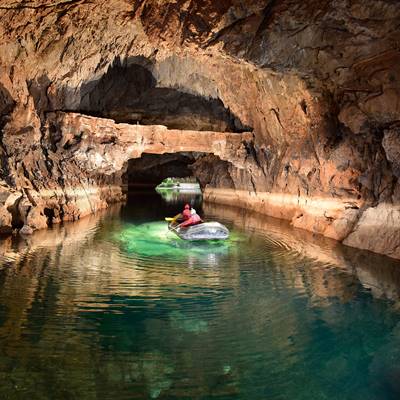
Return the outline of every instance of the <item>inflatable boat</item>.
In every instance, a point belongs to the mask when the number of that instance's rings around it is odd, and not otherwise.
[[[187,227],[180,227],[177,222],[173,221],[168,225],[169,229],[182,239],[191,241],[200,240],[226,240],[229,236],[229,230],[225,226],[218,222],[205,222]]]

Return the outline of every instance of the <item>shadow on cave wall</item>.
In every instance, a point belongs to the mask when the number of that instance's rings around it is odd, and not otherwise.
[[[98,80],[85,83],[80,87],[80,95],[81,101],[79,107],[80,111],[93,116],[111,118],[120,123],[139,123],[143,125],[164,125],[171,129],[198,130],[209,130],[225,132],[241,132],[253,130],[245,125],[226,107],[220,99],[212,99],[183,92],[173,88],[157,87],[157,82],[151,71],[152,66],[150,61],[142,57],[124,60],[116,59],[105,74]]]
[[[149,59],[142,57],[133,57],[121,61],[118,57],[100,79],[85,82],[77,88],[63,86],[54,91],[48,89],[53,84],[48,77],[44,75],[28,82],[28,89],[34,101],[35,107],[39,115],[43,118],[47,112],[55,111],[76,112],[97,117],[110,118],[119,123],[126,123],[146,125],[164,125],[171,129],[193,130],[202,131],[234,132],[238,133],[254,130],[247,126],[223,104],[221,100],[188,93],[176,89],[165,87],[157,87],[157,81],[152,72],[153,64]]]
[[[9,164],[9,157],[3,145],[3,129],[8,120],[10,115],[15,107],[16,103],[7,89],[0,83],[0,175],[10,186],[14,186],[15,182],[10,173]]]
[[[6,122],[7,118],[8,115],[12,112],[14,108],[16,103],[15,102],[8,90],[1,84],[0,85],[0,130],[1,130]]]

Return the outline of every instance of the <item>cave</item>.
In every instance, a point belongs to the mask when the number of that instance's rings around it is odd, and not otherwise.
[[[393,0],[369,1],[370,7],[358,0],[348,9],[344,1],[330,3],[320,10],[308,1],[293,8],[292,0],[249,0],[244,8],[234,1],[169,3],[163,12],[156,1],[135,1],[130,5],[122,0],[114,0],[95,9],[75,1],[51,4],[43,17],[37,0],[15,4],[8,0],[2,8],[4,49],[1,56],[0,93],[1,164],[4,196],[1,204],[6,230],[12,227],[10,212],[17,200],[30,203],[32,219],[21,209],[19,219],[34,230],[46,225],[44,220],[32,222],[47,209],[64,218],[76,219],[123,199],[120,179],[127,162],[133,165],[145,154],[145,161],[163,154],[199,153],[216,156],[196,163],[202,171],[204,196],[211,201],[254,209],[258,212],[290,221],[293,227],[308,230],[351,246],[400,258],[398,227],[400,223],[399,154],[399,69],[398,35],[395,24],[398,8]],[[23,40],[13,24],[13,18],[31,23]],[[76,29],[92,12],[97,28]],[[67,193],[80,190],[85,202]],[[376,230],[386,239],[373,240]],[[57,201],[47,194],[57,191]],[[95,200],[84,193],[98,193]]]
[[[197,159],[201,158],[203,155],[199,153],[169,153],[160,155],[154,154],[143,154],[141,158],[129,160],[126,167],[126,171],[122,177],[123,184],[127,187],[128,191],[141,187],[154,188],[167,178],[172,177],[180,178],[193,177],[194,173],[190,166],[195,163]]]
[[[234,168],[232,164],[211,153],[187,152],[175,152],[177,153],[153,154],[144,154],[139,158],[129,159],[125,167],[122,177],[123,185],[128,188],[143,187],[154,188],[165,179],[170,177],[183,178],[194,178],[203,189],[209,184],[225,188],[233,188],[234,184],[229,171]]]
[[[400,220],[399,155],[399,56],[394,18],[398,12],[395,2],[384,0],[369,7],[357,0],[348,11],[343,1],[320,10],[307,3],[293,8],[290,0],[249,2],[248,7],[240,7],[235,1],[192,3],[178,8],[174,2],[162,13],[154,1],[139,2],[127,6],[122,0],[113,0],[112,12],[106,5],[93,14],[100,30],[85,29],[78,33],[75,27],[89,15],[84,5],[54,3],[45,17],[34,19],[34,33],[28,45],[22,43],[11,22],[4,25],[4,50],[1,60],[0,88],[1,164],[5,195],[2,202],[5,230],[12,226],[8,210],[15,203],[14,192],[21,193],[22,200],[31,202],[23,188],[31,192],[33,215],[44,215],[45,208],[64,218],[75,219],[123,199],[119,179],[128,160],[177,153],[213,154],[217,159],[202,160],[202,175],[207,177],[203,186],[205,198],[216,202],[233,204],[288,221],[296,228],[302,228],[352,246],[400,258],[398,228]],[[30,22],[29,13],[36,9],[36,0],[28,6],[5,6],[0,10],[6,22],[13,16]],[[97,192],[97,198],[81,201],[67,192],[83,186],[82,193]],[[34,223],[21,211],[20,219],[34,230],[45,225],[44,221]],[[52,190],[60,191],[56,202],[46,196]],[[59,19],[61,31],[55,30],[51,17]],[[377,229],[385,239],[377,241],[372,238]],[[114,16],[114,21],[106,20],[106,9]]]
[[[199,168],[210,155],[194,152],[178,152],[176,153],[154,154],[144,154],[139,158],[129,159],[126,164],[121,178],[123,190],[126,198],[122,212],[123,217],[134,220],[139,214],[142,219],[145,216],[155,218],[164,219],[166,216],[178,214],[183,208],[185,204],[189,204],[196,209],[198,213],[202,214],[202,196],[201,185],[206,177]],[[199,183],[199,189],[173,190],[160,190],[156,187],[161,184],[166,178],[186,178],[187,181]],[[182,183],[186,180],[182,179]]]
[[[0,391],[3,398],[102,398],[172,399],[185,398],[262,399],[399,399],[400,331],[400,4],[398,0],[74,0],[0,0],[0,345],[2,349]],[[200,184],[201,195],[178,193],[164,197],[154,188],[167,177],[190,177]],[[210,226],[210,236],[183,235]],[[223,226],[226,235],[216,239],[217,226]]]

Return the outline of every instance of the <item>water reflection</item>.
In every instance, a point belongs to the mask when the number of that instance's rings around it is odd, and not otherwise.
[[[314,268],[308,268],[308,272],[315,275],[309,276],[305,284],[301,270],[295,271],[296,275],[291,279],[294,286],[299,287],[309,286],[314,283],[312,293],[325,297],[331,296],[351,299],[355,293],[353,289],[354,284],[362,284],[365,289],[369,289],[374,297],[388,299],[398,302],[400,297],[400,261],[374,253],[345,246],[332,239],[298,229],[293,229],[287,221],[277,219],[262,215],[246,210],[209,203],[203,204],[204,211],[209,218],[219,218],[230,222],[235,226],[250,232],[255,232],[282,247],[289,252],[296,252],[297,257],[304,257],[308,264],[315,264]],[[340,294],[343,290],[347,293]]]
[[[400,337],[399,299],[400,275],[399,263],[387,258],[339,245],[333,241],[291,228],[284,222],[230,208],[204,204],[204,211],[209,218],[217,217],[233,229],[232,240],[216,248],[203,243],[196,248],[169,235],[159,215],[174,212],[173,207],[161,209],[157,199],[134,197],[134,207],[120,207],[22,239],[11,237],[0,242],[1,265],[0,276],[0,390],[4,398],[91,398],[146,399],[151,398],[292,399],[386,399],[397,398]],[[179,199],[176,209],[187,199]],[[148,212],[152,203],[156,211]]]
[[[163,198],[163,200],[171,204],[180,204],[183,202],[191,203],[192,205],[200,203],[202,199],[202,193],[200,189],[187,189],[183,190],[163,189],[157,189],[157,193]]]

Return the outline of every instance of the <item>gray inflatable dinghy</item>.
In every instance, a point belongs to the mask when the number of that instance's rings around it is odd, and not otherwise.
[[[191,241],[200,240],[226,240],[229,236],[229,231],[227,227],[218,222],[206,222],[186,227],[181,227],[178,225],[173,223],[169,224],[169,229],[175,233],[182,239]]]

